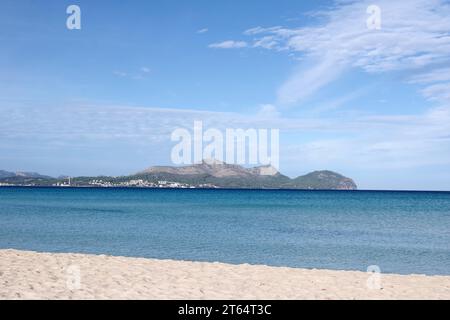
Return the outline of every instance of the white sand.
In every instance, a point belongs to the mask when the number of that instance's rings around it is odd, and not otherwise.
[[[0,299],[7,299],[450,299],[450,276],[398,275],[381,275],[381,288],[369,289],[367,285],[368,274],[363,272],[297,269],[262,266],[159,260],[77,254],[56,254],[9,250],[0,250]]]

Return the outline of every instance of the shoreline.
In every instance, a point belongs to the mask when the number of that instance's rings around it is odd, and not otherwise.
[[[128,186],[130,187],[120,186],[103,187],[101,186],[49,186],[41,185],[43,186],[35,185],[0,185],[0,188],[17,188],[56,189],[100,189],[104,190],[111,189],[111,190],[118,189],[143,190],[202,190],[243,191],[292,191],[325,192],[355,192],[366,193],[392,193],[390,192],[399,193],[442,193],[449,194],[450,190],[418,190],[410,189],[412,190],[404,189],[395,190],[383,189],[306,189],[284,188],[230,188],[218,187],[214,188],[202,187],[187,188],[165,187],[142,187]]]
[[[414,274],[409,275],[385,274],[375,275],[360,271],[354,271],[315,269],[306,269],[245,264],[235,265],[225,263],[166,260],[72,253],[42,253],[9,249],[0,249],[0,299],[154,299],[159,300],[182,299],[253,299],[257,300],[274,299],[443,299],[450,300],[450,276],[437,275],[433,276]]]

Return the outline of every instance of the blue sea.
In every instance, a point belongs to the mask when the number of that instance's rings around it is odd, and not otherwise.
[[[169,259],[220,262],[237,264],[244,263],[308,268],[356,270],[366,271],[368,266],[378,265],[382,272],[406,274],[414,273],[450,275],[450,192],[383,192],[361,191],[308,191],[165,189],[40,188],[23,188],[7,187],[0,189],[0,247],[50,252],[72,252]]]

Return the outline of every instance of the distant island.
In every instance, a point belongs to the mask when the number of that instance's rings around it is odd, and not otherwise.
[[[11,172],[0,170],[0,186],[44,186],[67,187],[130,187],[153,188],[225,188],[248,189],[309,189],[340,190],[356,190],[357,186],[353,180],[338,173],[326,170],[322,171],[315,171],[293,179],[280,173],[272,167],[266,166],[247,168],[237,165],[232,165],[213,160],[183,167],[161,166],[152,167],[140,172],[127,176],[113,177],[109,176],[87,177],[60,177],[56,178],[29,172]]]

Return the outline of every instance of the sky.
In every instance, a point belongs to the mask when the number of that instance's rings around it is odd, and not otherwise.
[[[75,1],[53,0],[46,1],[2,0],[0,14],[0,169],[11,171],[33,171],[54,176],[65,175],[122,175],[134,173],[154,165],[171,165],[171,133],[178,128],[192,129],[195,121],[202,121],[205,128],[260,128],[280,130],[280,171],[293,178],[315,170],[331,169],[354,179],[360,189],[450,190],[450,2],[441,0],[371,1],[338,0],[334,1],[210,1],[202,0],[126,1],[104,0]],[[81,11],[81,29],[68,29],[66,23],[70,15],[65,11],[69,5],[78,5]]]

